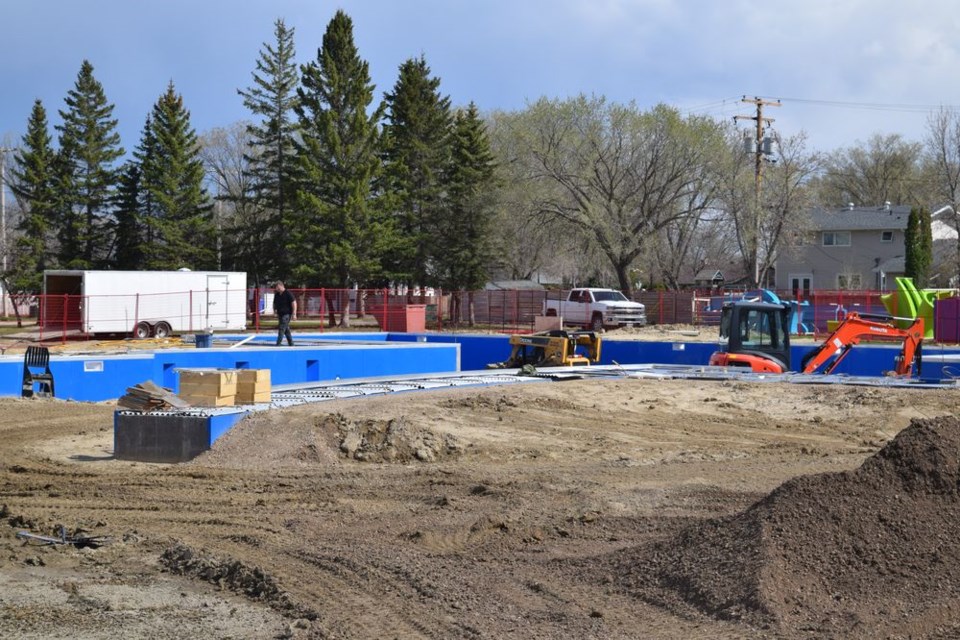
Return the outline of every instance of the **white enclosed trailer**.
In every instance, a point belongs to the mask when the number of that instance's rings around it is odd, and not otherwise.
[[[165,337],[171,334],[212,330],[243,330],[246,326],[246,274],[242,272],[183,271],[109,271],[49,270],[44,272],[44,285],[40,316],[42,325],[50,330],[76,330],[91,334],[120,333],[143,339],[150,336]]]

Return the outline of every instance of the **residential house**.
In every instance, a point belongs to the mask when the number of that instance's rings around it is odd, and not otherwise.
[[[794,245],[785,247],[775,263],[775,286],[776,290],[808,293],[811,289],[842,290],[891,290],[894,286],[894,278],[904,274],[905,232],[911,210],[910,206],[892,206],[888,203],[879,207],[856,207],[851,205],[842,209],[817,209],[811,212],[811,222],[808,233],[802,236]],[[956,229],[936,219],[933,226],[935,247],[955,242]]]

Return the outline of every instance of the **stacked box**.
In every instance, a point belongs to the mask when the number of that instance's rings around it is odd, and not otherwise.
[[[234,406],[237,392],[237,372],[233,370],[211,370],[180,370],[180,387],[178,395],[193,406],[200,407]]]
[[[271,401],[271,382],[269,369],[242,369],[237,371],[238,375],[236,404],[248,404],[265,403]]]

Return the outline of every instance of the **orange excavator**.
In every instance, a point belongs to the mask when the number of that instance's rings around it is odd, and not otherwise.
[[[754,372],[781,373],[791,371],[789,333],[790,305],[744,301],[725,304],[721,314],[720,336],[727,344],[709,357],[711,365],[748,368]],[[864,340],[898,341],[903,345],[891,373],[909,378],[915,364],[917,375],[921,374],[924,323],[922,318],[917,318],[905,329],[897,327],[890,318],[874,319],[850,311],[823,343],[803,357],[800,373],[814,373],[823,368],[823,373],[831,374],[852,348]]]

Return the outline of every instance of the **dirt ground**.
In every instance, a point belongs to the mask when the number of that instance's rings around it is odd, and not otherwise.
[[[246,419],[195,461],[178,465],[133,463],[112,458],[112,405],[0,398],[0,638],[597,638],[951,638],[960,634],[957,466],[960,427],[948,418],[960,410],[957,391],[763,383],[611,379],[509,385],[324,403],[258,414]],[[106,536],[104,546],[42,545],[15,537],[19,531],[51,535],[61,524],[69,535]]]

